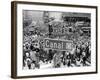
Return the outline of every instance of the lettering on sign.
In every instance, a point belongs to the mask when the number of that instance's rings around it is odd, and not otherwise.
[[[55,49],[62,50],[72,50],[73,41],[72,43],[72,41],[64,40],[65,41],[61,40],[51,39],[44,39],[44,44],[45,48]]]

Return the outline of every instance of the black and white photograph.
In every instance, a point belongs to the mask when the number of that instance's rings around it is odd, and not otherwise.
[[[18,78],[25,77],[35,77],[54,76],[72,75],[76,74],[78,75],[81,74],[86,74],[97,73],[97,7],[95,6],[91,6],[71,5],[43,3],[20,2],[16,2],[12,4],[15,7],[12,7],[13,12],[13,16],[12,23],[13,21],[12,28],[12,68],[13,66],[12,71],[13,76]]]
[[[32,69],[32,70],[36,69],[40,69],[57,68],[61,68],[78,67],[82,67],[86,66],[87,67],[91,66],[91,13],[81,13],[67,12],[63,12],[45,11],[41,11],[27,10],[23,10],[23,69]]]

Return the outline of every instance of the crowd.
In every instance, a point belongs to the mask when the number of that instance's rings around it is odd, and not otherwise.
[[[62,51],[51,49],[47,49],[42,46],[39,43],[38,39],[34,40],[33,38],[35,37],[36,38],[42,37],[40,38],[49,37],[50,37],[50,32],[49,34],[50,30],[46,35],[45,31],[44,33],[40,33],[42,32],[38,30],[36,31],[34,30],[32,34],[28,35],[30,34],[24,34],[24,40],[25,39],[23,45],[23,67],[27,67],[29,69],[40,69],[42,64],[52,64],[52,68],[59,68],[63,66],[68,67],[72,67],[77,66],[75,67],[82,66],[90,66],[91,64],[91,43],[90,36],[89,36],[83,32],[82,31],[79,26],[75,26],[75,22],[73,23],[74,22],[70,23],[72,22],[68,22],[65,24],[64,22],[64,26],[67,27],[69,27],[69,32],[67,32],[71,34],[66,34],[59,36],[58,35],[53,37],[52,38],[68,40],[72,40],[73,42],[73,46],[72,50]],[[84,23],[84,25],[86,24],[88,23]],[[90,24],[89,22],[88,24]],[[89,32],[88,34],[90,34]],[[90,25],[89,26],[90,28]],[[26,37],[26,40],[25,38]],[[41,46],[38,46],[39,45]]]
[[[24,67],[27,66],[29,70],[30,69],[35,69],[35,68],[39,69],[41,66],[40,62],[47,64],[51,64],[50,63],[54,65],[52,67],[56,68],[58,67],[62,67],[62,65],[65,66],[69,67],[78,66],[90,66],[91,62],[91,46],[89,42],[84,42],[86,43],[82,43],[80,46],[80,44],[76,44],[74,48],[70,51],[61,51],[49,49],[38,48],[34,47],[34,44],[28,45],[30,44],[26,44],[24,47],[23,64]]]

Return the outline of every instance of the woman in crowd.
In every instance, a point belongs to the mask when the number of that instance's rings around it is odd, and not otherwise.
[[[27,53],[25,53],[24,64],[25,62],[25,67],[28,67],[26,68],[31,69],[31,65],[32,61],[30,57],[30,55],[27,51]]]
[[[39,54],[37,50],[35,49],[33,50],[31,50],[30,53],[30,57],[32,61],[32,64],[34,64],[36,68],[40,68],[39,61]]]
[[[58,68],[61,67],[61,52],[57,51],[55,51],[55,53],[53,57],[53,66],[54,68]]]

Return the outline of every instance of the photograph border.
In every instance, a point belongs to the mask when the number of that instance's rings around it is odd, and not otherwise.
[[[98,62],[98,53],[97,55],[98,47],[98,24],[97,26],[98,22],[98,7],[96,6],[80,5],[69,4],[65,4],[51,3],[47,3],[37,2],[33,2],[19,1],[12,1],[11,4],[11,77],[16,79],[21,78],[30,78],[35,77],[33,78],[38,77],[46,77],[55,76],[59,76],[74,75],[89,74],[93,74],[98,73],[98,64],[97,66]],[[31,5],[29,4],[34,5],[42,5],[53,6],[66,7],[70,7],[85,8],[89,8],[97,10],[96,11],[96,71],[92,72],[86,72],[74,73],[70,73],[56,74],[43,75],[39,75],[25,76],[17,76],[17,4],[24,4]]]

